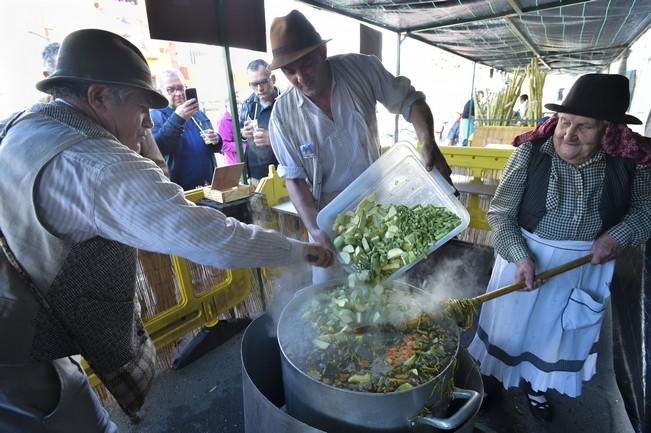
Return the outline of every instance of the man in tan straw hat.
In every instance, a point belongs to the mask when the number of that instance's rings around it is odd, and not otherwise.
[[[181,256],[201,264],[222,268],[274,266],[310,260],[320,266],[329,266],[335,258],[330,250],[317,245],[294,241],[275,232],[238,222],[213,209],[194,205],[185,199],[181,188],[168,180],[153,162],[131,150],[152,125],[148,109],[167,106],[167,100],[152,87],[150,71],[143,54],[126,39],[104,30],[87,29],[70,33],[62,43],[56,71],[36,86],[54,96],[54,102],[36,105],[0,123],[0,321],[0,432],[7,433],[113,433],[118,431],[92,390],[76,355],[81,353],[127,414],[136,418],[153,378],[155,351],[134,305],[136,269],[136,249]]]
[[[273,20],[270,35],[273,57],[271,69],[280,68],[293,86],[278,97],[272,114],[269,128],[272,147],[279,162],[279,174],[286,179],[289,195],[312,239],[321,244],[330,246],[330,242],[316,224],[316,213],[363,172],[379,155],[380,146],[375,103],[380,102],[392,113],[399,114],[412,123],[423,146],[423,157],[428,171],[435,167],[449,180],[450,170],[435,141],[432,115],[423,94],[415,90],[407,78],[394,76],[387,71],[376,57],[357,54],[349,54],[327,57],[326,43],[304,15],[295,10],[287,15]],[[317,272],[313,277],[316,282],[326,277]]]
[[[621,249],[646,242],[651,235],[651,140],[632,132],[625,124],[642,122],[626,113],[629,103],[629,81],[624,75],[586,74],[578,79],[561,105],[547,104],[556,114],[535,130],[514,139],[515,149],[506,166],[488,212],[488,220],[493,230],[497,259],[487,291],[524,279],[528,288],[483,305],[476,336],[468,349],[480,364],[482,374],[497,378],[505,388],[515,387],[523,381],[533,416],[550,421],[554,412],[544,393],[551,388],[570,397],[580,397],[583,382],[595,375],[597,355],[596,347],[604,314],[609,301],[615,258]],[[555,277],[546,282],[539,281],[537,275],[544,271],[591,254],[590,263]]]

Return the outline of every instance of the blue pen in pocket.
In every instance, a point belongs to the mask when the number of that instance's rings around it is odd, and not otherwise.
[[[315,156],[314,147],[312,143],[305,143],[307,144],[302,144],[299,149],[303,158],[314,158]]]

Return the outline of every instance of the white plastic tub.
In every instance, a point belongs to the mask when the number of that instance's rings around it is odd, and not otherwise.
[[[317,223],[320,229],[328,234],[330,238],[334,239],[332,227],[337,215],[355,208],[363,198],[375,192],[377,203],[383,206],[398,204],[410,206],[431,204],[438,207],[444,207],[459,217],[461,221],[454,229],[429,248],[428,255],[467,228],[470,218],[466,209],[454,195],[454,190],[440,174],[437,170],[427,172],[414,148],[406,143],[395,144],[324,208],[317,214]],[[427,256],[423,256],[390,275],[389,280],[398,277]],[[339,254],[337,259],[344,264]]]

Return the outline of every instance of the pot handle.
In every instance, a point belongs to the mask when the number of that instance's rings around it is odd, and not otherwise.
[[[409,422],[410,427],[414,428],[418,426],[430,426],[442,430],[452,430],[457,428],[474,416],[479,409],[481,402],[481,397],[478,391],[457,388],[451,393],[452,399],[465,399],[467,400],[457,412],[448,418],[424,417],[419,416],[412,418]]]

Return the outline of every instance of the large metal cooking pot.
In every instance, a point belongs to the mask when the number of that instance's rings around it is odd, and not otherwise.
[[[281,362],[287,410],[289,414],[308,424],[326,431],[341,433],[352,432],[403,432],[424,426],[432,426],[431,431],[452,430],[457,428],[477,413],[481,402],[481,395],[473,390],[455,389],[450,396],[447,392],[449,380],[453,375],[454,356],[438,376],[419,386],[403,391],[380,394],[353,391],[330,386],[312,378],[297,367],[287,355],[284,348],[295,333],[297,312],[319,292],[332,290],[345,281],[331,281],[325,283],[313,285],[298,291],[283,309],[278,322],[277,334],[281,352]],[[453,399],[466,400],[453,415],[445,418],[419,416],[425,406],[445,407]],[[391,288],[407,292],[425,294],[421,290],[403,283],[393,282]],[[449,326],[455,327],[458,334],[456,323],[451,322]]]

